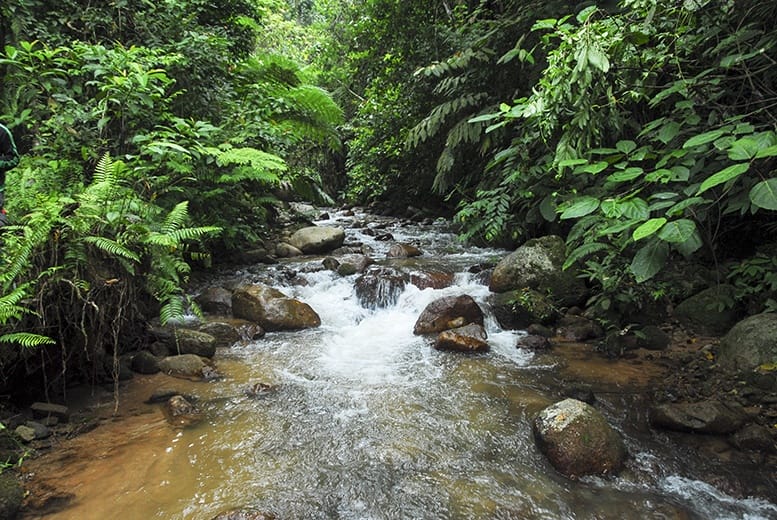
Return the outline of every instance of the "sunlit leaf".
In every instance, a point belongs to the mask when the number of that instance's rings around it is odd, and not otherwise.
[[[654,234],[663,227],[667,220],[666,218],[661,217],[659,218],[653,218],[647,221],[634,230],[632,237],[635,242]]]
[[[750,190],[749,197],[752,204],[761,208],[769,210],[777,211],[777,178],[772,178],[758,183]]]

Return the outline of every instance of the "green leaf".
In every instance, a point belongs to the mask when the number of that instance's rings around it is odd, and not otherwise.
[[[566,219],[579,218],[595,211],[599,206],[600,202],[597,198],[586,196],[576,200],[562,212],[560,217],[562,220]]]
[[[733,161],[748,161],[754,158],[758,152],[760,147],[759,142],[755,139],[748,137],[739,139],[732,143],[728,151],[728,157]]]
[[[549,222],[554,222],[557,217],[556,206],[552,196],[548,194],[542,201],[539,206],[540,213],[545,220]]]
[[[615,173],[607,177],[607,181],[616,183],[621,182],[625,182],[633,180],[641,176],[644,172],[643,168],[635,167],[631,167],[619,172]]]
[[[610,65],[609,59],[606,54],[597,46],[593,46],[588,48],[587,58],[589,63],[594,67],[605,73],[609,71]]]
[[[749,194],[750,201],[754,205],[767,210],[777,211],[777,178],[773,178],[757,183],[751,190]]]
[[[738,177],[749,170],[749,163],[739,163],[730,166],[710,176],[702,183],[697,192],[698,195],[718,185]]]
[[[681,219],[669,222],[658,232],[658,237],[662,240],[673,243],[680,243],[684,242],[690,238],[696,230],[696,224],[692,220],[686,219]]]
[[[630,266],[630,269],[639,284],[653,277],[661,270],[665,263],[667,258],[669,249],[667,243],[657,240],[649,243],[638,251],[634,257]]]
[[[580,169],[580,171],[585,173],[596,174],[602,171],[608,167],[609,163],[605,161],[600,161],[600,162],[588,165]]]
[[[718,129],[700,134],[699,134],[689,139],[683,144],[682,148],[686,149],[708,143],[714,141],[729,132],[725,129]]]
[[[610,246],[603,243],[594,242],[584,244],[577,248],[568,255],[562,267],[565,270],[572,266],[576,262],[580,259],[600,251],[608,249]]]
[[[758,159],[769,157],[777,156],[777,144],[769,147],[761,149],[756,153],[755,158]]]
[[[639,198],[633,198],[622,202],[623,215],[630,219],[641,220],[645,220],[649,218],[649,207],[647,202]]]
[[[678,135],[681,127],[679,123],[671,121],[666,124],[662,126],[658,134],[658,138],[662,143],[667,144]]]
[[[637,148],[636,142],[629,140],[621,140],[616,143],[616,149],[623,153],[623,154],[627,155]]]
[[[647,221],[634,230],[632,237],[635,242],[652,235],[662,228],[667,221],[666,218],[661,217],[659,218],[653,218]]]
[[[699,249],[703,246],[703,242],[700,234],[697,228],[686,241],[674,245],[677,250],[685,257],[689,257]]]
[[[582,164],[586,164],[589,162],[585,159],[567,159],[559,162],[558,165],[559,168],[562,169],[566,167],[582,165]]]

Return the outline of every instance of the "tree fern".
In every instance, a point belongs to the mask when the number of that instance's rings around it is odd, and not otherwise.
[[[18,333],[13,333],[0,336],[0,343],[4,343],[17,344],[25,348],[32,348],[49,344],[55,344],[55,342],[52,338],[45,336],[27,332],[22,332]]]

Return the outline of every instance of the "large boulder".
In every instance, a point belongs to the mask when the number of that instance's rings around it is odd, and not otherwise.
[[[345,233],[343,229],[335,227],[314,226],[303,228],[297,231],[290,237],[289,242],[294,247],[307,254],[325,253],[342,246],[345,238]]]
[[[233,316],[255,322],[267,331],[297,330],[317,327],[321,324],[320,317],[308,304],[295,299],[286,297],[283,293],[275,289],[261,285],[249,285],[238,288],[233,294],[232,306]]]
[[[396,303],[400,295],[405,288],[409,280],[409,275],[391,267],[375,266],[370,266],[363,274],[356,279],[355,284],[355,293],[360,303],[363,307],[375,309],[388,307]]]
[[[777,363],[777,313],[764,313],[746,318],[735,325],[721,340],[717,359],[721,366],[733,370],[744,372],[749,372],[763,364]]]
[[[471,323],[472,324],[441,332],[435,341],[434,348],[438,350],[444,350],[470,353],[485,352],[489,350],[489,346],[487,342],[487,333],[482,325]]]
[[[422,290],[427,288],[442,289],[453,285],[454,277],[453,273],[441,270],[432,269],[428,269],[423,271],[417,271],[410,273],[410,283]]]
[[[532,289],[523,288],[506,292],[494,294],[491,298],[491,305],[494,315],[502,328],[509,329],[526,329],[529,325],[537,323],[550,326],[558,317],[559,313],[548,297]]]
[[[467,295],[459,295],[440,298],[430,303],[421,313],[414,326],[414,335],[436,333],[474,323],[482,326],[484,322],[483,312],[473,298]]]
[[[549,294],[554,304],[562,306],[570,306],[584,303],[587,293],[585,285],[574,269],[562,270],[566,257],[565,253],[566,247],[562,238],[551,235],[528,241],[498,263],[491,276],[489,287],[491,291],[499,293],[526,288]]]
[[[542,410],[533,420],[533,431],[538,448],[548,457],[551,464],[561,473],[572,478],[587,475],[598,475],[615,473],[621,468],[626,456],[626,449],[620,436],[609,424],[603,415],[592,406],[576,399],[566,399]]]
[[[743,409],[737,405],[727,404],[714,400],[689,403],[667,403],[654,406],[650,412],[650,421],[654,426],[677,431],[711,434],[728,434],[736,431],[745,423],[746,415]]]
[[[726,333],[737,321],[740,316],[739,306],[735,304],[736,300],[735,287],[725,284],[706,289],[684,300],[675,307],[673,315],[678,322],[686,328],[699,334],[714,335],[721,335]]]

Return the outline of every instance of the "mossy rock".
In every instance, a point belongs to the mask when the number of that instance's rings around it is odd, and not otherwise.
[[[16,518],[21,508],[24,495],[23,489],[19,481],[13,473],[9,472],[0,473],[0,518],[10,520]]]

